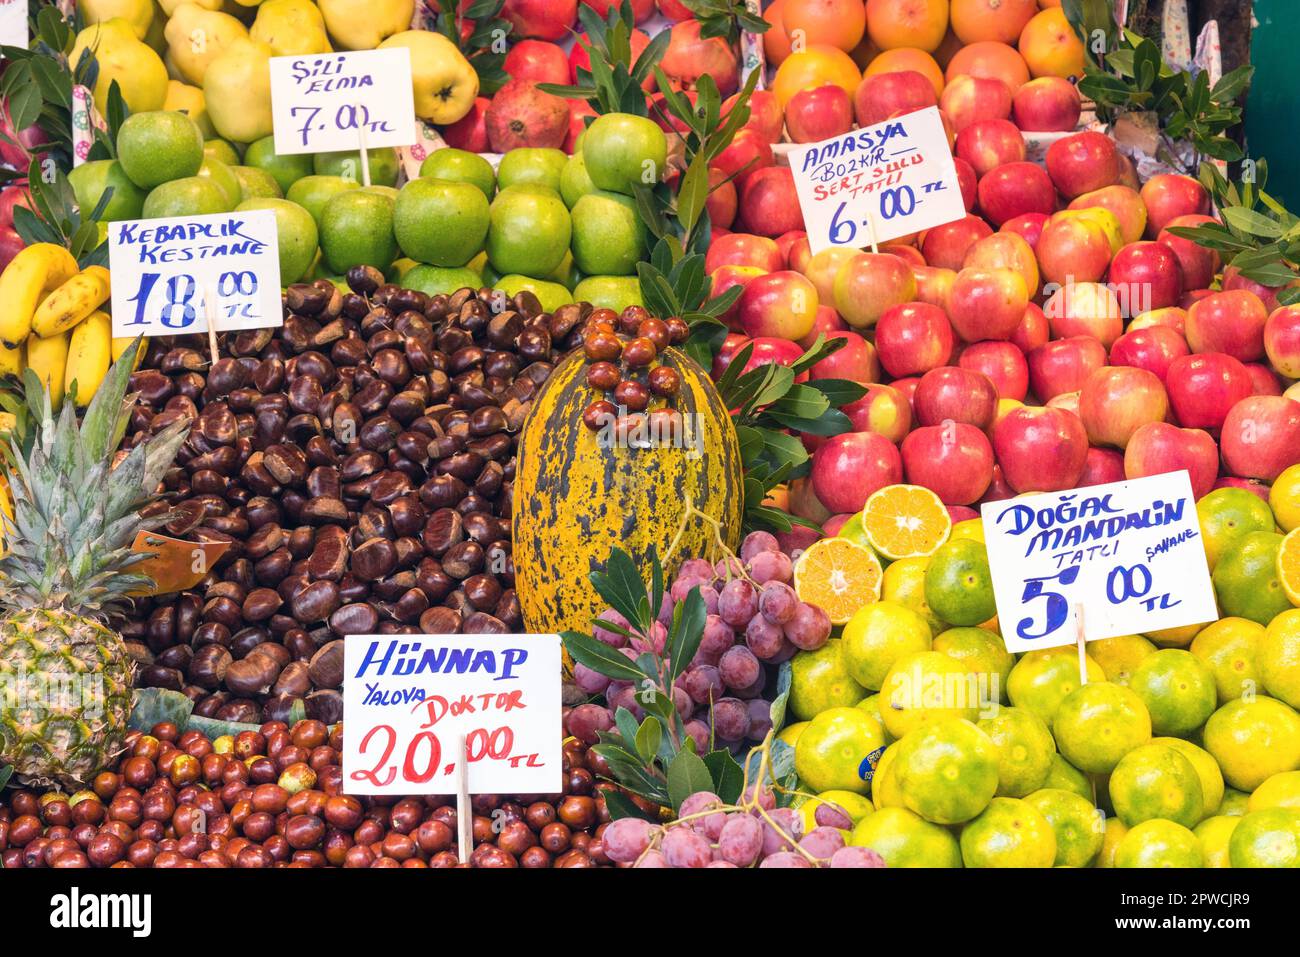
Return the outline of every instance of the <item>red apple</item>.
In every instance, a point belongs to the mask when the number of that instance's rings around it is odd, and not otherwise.
[[[986,339],[1009,339],[1021,322],[1029,300],[1029,294],[1024,281],[1019,273],[1007,268],[981,269],[962,268],[958,273],[949,296],[949,314],[954,331],[966,342],[974,342]]]
[[[916,376],[897,379],[891,383],[892,387],[899,391],[907,400],[915,419],[915,411],[913,401],[915,391],[920,381],[919,377]]]
[[[1093,336],[1107,348],[1123,333],[1123,319],[1119,302],[1114,293],[1105,286],[1091,282],[1068,283],[1051,294],[1043,308],[1055,335],[1062,338],[1080,335]]]
[[[1135,243],[1143,237],[1147,221],[1147,213],[1139,193],[1136,189],[1118,184],[1114,184],[1081,195],[1071,200],[1067,207],[1071,210],[1094,209],[1105,210],[1113,215],[1123,243]]]
[[[448,146],[474,153],[485,153],[491,151],[486,126],[486,113],[491,104],[490,99],[480,96],[475,98],[470,110],[460,119],[441,128],[441,135]]]
[[[1036,164],[1028,162],[1011,162],[991,169],[978,180],[977,194],[979,207],[984,216],[995,225],[1001,227],[1011,221],[1028,214],[1050,215],[1056,208],[1056,190],[1046,172]]]
[[[1266,309],[1270,312],[1278,306],[1277,294],[1284,288],[1293,288],[1300,284],[1300,279],[1294,279],[1281,285],[1269,286],[1248,278],[1235,266],[1228,266],[1223,273],[1221,289],[1225,291],[1245,290],[1255,294],[1264,304]]]
[[[1183,216],[1194,215],[1205,216],[1211,211],[1210,195],[1197,179],[1182,174],[1162,173],[1153,176],[1143,185],[1140,192],[1147,211],[1147,236],[1156,238],[1172,220]]]
[[[1252,395],[1283,395],[1279,378],[1268,366],[1262,363],[1246,363],[1245,367],[1250,375],[1252,383]]]
[[[788,488],[788,507],[791,514],[821,524],[831,516],[832,512],[820,501],[810,480],[805,477],[790,481]]]
[[[1072,215],[1059,215],[1052,218],[1044,225],[1034,248],[1044,280],[1059,284],[1097,281],[1106,275],[1112,256],[1110,241],[1098,223]]]
[[[1048,147],[1045,159],[1047,171],[1059,191],[1068,199],[1116,183],[1120,172],[1117,149],[1114,141],[1107,135],[1092,131],[1082,131],[1055,141]]]
[[[1222,352],[1244,362],[1251,362],[1264,357],[1264,329],[1269,315],[1262,300],[1252,292],[1238,289],[1209,295],[1193,304],[1187,313],[1186,328],[1187,341],[1193,352],[1201,353]]]
[[[925,231],[920,250],[929,266],[956,270],[960,269],[967,251],[976,241],[992,234],[993,230],[983,219],[973,215],[968,215],[961,219]]]
[[[793,174],[788,166],[774,166],[758,170],[744,178],[740,186],[740,209],[742,220],[751,231],[763,236],[776,237],[792,230],[803,230],[804,224],[794,185]]]
[[[1038,267],[1033,250],[1024,238],[1012,232],[999,232],[979,240],[970,247],[963,262],[963,269],[982,269],[986,270],[1004,268],[1013,270],[1020,275],[1030,297],[1037,292],[1039,283]]]
[[[964,207],[968,213],[973,210],[977,197],[978,177],[973,168],[967,161],[958,157],[954,157],[953,161],[957,176],[958,184],[962,195]]]
[[[754,90],[749,99],[750,115],[743,127],[757,131],[768,144],[777,143],[782,139],[784,120],[781,106],[772,90]],[[739,92],[729,97],[722,105],[721,114],[724,119],[739,101]]]
[[[947,505],[968,505],[979,500],[991,483],[994,463],[993,449],[983,431],[972,425],[950,421],[941,424],[921,427],[912,431],[902,442],[901,453],[907,481],[932,489]]]
[[[1079,415],[1079,398],[1082,392],[1076,391],[1072,391],[1055,396],[1045,404],[1049,407],[1056,408],[1068,411],[1077,416]]]
[[[955,340],[951,324],[944,310],[930,303],[913,302],[894,306],[880,317],[875,330],[876,347],[881,364],[892,377],[897,378],[921,374],[945,365],[950,361]]]
[[[833,332],[849,330],[847,325],[832,306],[820,304],[815,314],[813,327],[798,343],[805,349],[811,348],[820,334],[829,336]]]
[[[1043,229],[1050,218],[1048,214],[1040,212],[1032,212],[1019,215],[1005,221],[1000,227],[1000,231],[1017,233],[1035,250]]]
[[[1123,315],[1130,317],[1155,309],[1170,307],[1178,303],[1182,288],[1181,268],[1177,258],[1167,247],[1153,240],[1129,243],[1117,253],[1111,263],[1107,277],[1108,283],[1117,294]]]
[[[978,176],[983,177],[1000,165],[1022,162],[1025,158],[1025,143],[1022,135],[1015,125],[1006,119],[986,119],[968,125],[958,133],[954,153],[971,164]]]
[[[1065,393],[1078,391],[1091,374],[1105,366],[1107,357],[1106,350],[1099,340],[1090,336],[1074,336],[1051,341],[1029,353],[1027,357],[1031,389],[1043,402]]]
[[[730,265],[722,265],[712,275],[712,295],[719,296],[726,292],[734,286],[746,287],[754,278],[769,274],[757,267]],[[724,322],[735,332],[740,332],[743,328],[740,321],[739,299],[717,318]]]
[[[1221,353],[1209,353],[1176,358],[1170,365],[1165,378],[1171,406],[1177,422],[1183,426],[1215,430],[1221,427],[1229,411],[1239,402],[1252,394],[1253,386],[1249,372],[1239,360]]]
[[[1300,378],[1300,305],[1280,306],[1271,313],[1266,322],[1264,333],[1264,341],[1266,353],[1274,369],[1282,375],[1293,379]]]
[[[1023,352],[1011,342],[990,340],[969,345],[962,352],[958,361],[961,368],[971,370],[987,376],[992,382],[999,398],[1023,401],[1028,390],[1028,366]]]
[[[742,371],[747,372],[766,364],[775,364],[789,366],[802,357],[803,351],[796,343],[785,339],[770,337],[760,337],[752,340],[753,351]],[[796,376],[795,382],[807,382],[808,375],[806,371]]]
[[[837,273],[834,285],[834,304],[847,323],[853,328],[867,328],[874,325],[882,314],[892,306],[913,301],[916,289],[915,280],[910,267],[899,257],[884,253],[859,253],[848,260]]]
[[[725,338],[723,343],[714,359],[710,372],[711,378],[715,381],[720,379],[735,357],[751,340],[740,332],[729,332]]]
[[[952,287],[956,277],[956,270],[938,267],[925,266],[913,268],[913,274],[916,284],[915,300],[937,306],[946,312]]]
[[[1083,471],[1088,449],[1088,438],[1084,427],[1078,416],[1060,409],[1026,406],[1009,411],[993,428],[992,442],[1004,481],[1017,493],[1066,490],[1075,487]]]
[[[1212,216],[1194,214],[1172,218],[1158,233],[1157,241],[1169,248],[1178,258],[1182,272],[1184,288],[1189,290],[1202,289],[1209,286],[1221,265],[1221,259],[1216,251],[1200,246],[1192,240],[1177,236],[1169,231],[1170,227],[1192,228],[1207,223],[1218,222]]]
[[[1042,309],[1033,302],[1027,306],[1021,321],[1011,338],[1011,343],[1025,355],[1048,342],[1050,335],[1049,323]]]
[[[1012,498],[1018,493],[1006,482],[1001,465],[995,464],[993,470],[993,475],[988,488],[978,504],[1000,501]]]
[[[979,121],[995,119],[1005,120],[1011,115],[1012,95],[1006,84],[999,79],[962,74],[955,77],[945,86],[938,105],[948,117],[955,132],[959,134],[967,127]]]
[[[882,436],[894,444],[899,444],[911,430],[913,417],[911,406],[902,392],[893,386],[876,383],[870,383],[865,386],[868,392],[862,398],[841,408],[848,417],[855,432],[871,432]]]
[[[972,519],[978,519],[980,516],[978,511],[970,506],[952,505],[947,505],[946,509],[953,524]]]
[[[784,268],[786,264],[778,246],[772,238],[743,233],[733,233],[727,236],[712,240],[706,253],[705,270],[711,275],[720,267],[726,265],[751,266],[770,273]],[[715,287],[714,295],[719,294]]]
[[[12,226],[0,227],[0,270],[1,272],[26,245],[22,238]]]
[[[858,254],[858,250],[847,247],[836,247],[832,246],[812,255],[801,270],[817,289],[820,303],[829,304],[834,301],[834,289],[835,279],[841,267]]]
[[[934,87],[928,78],[916,71],[897,71],[864,76],[854,94],[854,106],[858,124],[865,127],[880,123],[893,116],[938,105]]]
[[[563,39],[577,18],[577,0],[506,0],[500,14],[514,26],[514,36],[555,41]]]
[[[1146,370],[1127,367],[1106,367],[1093,372],[1084,383],[1079,395],[1079,411],[1091,443],[1125,448],[1132,435],[1143,424],[1165,420],[1169,408],[1166,390],[1158,377]]]
[[[1032,80],[1020,86],[1013,96],[1013,118],[1023,132],[1067,132],[1075,129],[1081,113],[1081,98],[1075,85],[1065,78],[1054,76],[1044,76]]]
[[[773,166],[774,158],[770,143],[757,131],[751,128],[742,128],[736,132],[730,144],[714,158],[711,165],[722,170],[727,176],[735,176],[737,184],[743,186],[743,181],[759,170]]]
[[[733,181],[727,180],[724,173],[716,168],[709,168],[710,192],[706,200],[706,208],[709,214],[710,223],[714,230],[720,227],[725,229],[732,225],[737,211],[738,197]]]
[[[15,183],[0,189],[0,228],[13,228],[15,208],[21,206],[30,210],[32,206],[32,199],[25,182]]]
[[[1236,476],[1259,479],[1271,483],[1287,468],[1300,462],[1300,404],[1282,396],[1249,396],[1234,405],[1224,421],[1220,437],[1220,448],[1226,470]]]
[[[1125,479],[1124,454],[1115,449],[1090,447],[1087,452],[1084,469],[1077,484],[1080,488],[1089,486],[1114,483]]]
[[[879,248],[882,253],[887,253],[898,257],[902,259],[915,269],[927,266],[924,256],[916,247],[903,242],[895,242],[882,245]]]
[[[815,364],[809,370],[811,379],[845,379],[865,383],[879,381],[880,367],[874,345],[855,332],[844,331],[828,333],[827,340],[844,340],[844,345],[831,355]]]
[[[855,432],[830,437],[813,455],[810,475],[813,488],[819,500],[833,512],[859,512],[863,507],[868,497],[879,489],[902,481],[903,468],[898,449],[883,436],[867,432]]]
[[[503,68],[512,78],[523,78],[538,83],[566,84],[577,81],[570,65],[576,55],[572,52],[567,60],[563,49],[556,44],[544,40],[524,39],[515,44],[506,55]],[[581,59],[590,62],[580,44],[575,44],[574,51],[580,51]]]
[[[1130,438],[1124,454],[1124,475],[1129,480],[1153,475],[1186,470],[1190,476],[1194,499],[1199,499],[1210,492],[1218,475],[1219,457],[1218,445],[1208,433],[1200,429],[1183,429],[1165,422],[1150,422],[1137,429]]]
[[[785,260],[787,267],[797,272],[804,273],[811,259],[811,253],[806,232],[800,229],[786,232],[776,238],[776,242]]]
[[[811,330],[819,300],[814,286],[801,274],[788,270],[780,270],[755,277],[746,284],[738,303],[738,316],[743,329],[750,337],[773,337],[797,341]]]
[[[1188,355],[1190,351],[1183,337],[1171,326],[1152,326],[1126,332],[1113,343],[1110,352],[1110,364],[1117,366],[1126,366],[1145,369],[1156,375],[1164,383],[1169,367],[1175,359]]]
[[[922,376],[912,397],[918,423],[923,426],[934,426],[949,420],[974,426],[982,430],[988,427],[993,419],[998,397],[993,382],[982,373],[961,367],[948,366],[929,371]]]
[[[1270,486],[1257,480],[1240,478],[1232,476],[1222,476],[1216,482],[1214,488],[1238,488],[1250,492],[1266,502],[1269,500]]]
[[[1166,326],[1174,330],[1185,340],[1186,316],[1186,310],[1177,306],[1172,306],[1146,312],[1138,315],[1127,325],[1127,330],[1131,331],[1158,326]]]
[[[787,102],[785,110],[785,123],[791,140],[796,143],[808,143],[815,142],[848,132],[853,126],[853,109],[847,92],[840,85],[828,84],[818,87],[799,91]]]

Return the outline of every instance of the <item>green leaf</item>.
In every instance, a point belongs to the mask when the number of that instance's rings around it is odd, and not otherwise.
[[[711,791],[713,787],[713,779],[702,758],[688,750],[681,750],[677,755],[667,770],[667,786],[669,800],[674,811],[679,810],[683,801],[692,794],[699,791]]]
[[[829,408],[829,402],[825,394],[819,390],[804,384],[793,383],[779,399],[769,405],[767,412],[793,417],[815,419]]]
[[[638,681],[644,677],[640,670],[619,651],[592,637],[573,631],[566,631],[561,635],[564,646],[573,660],[603,675],[617,680]]]
[[[663,735],[663,727],[655,716],[647,716],[642,722],[634,737],[637,752],[647,764],[652,764],[658,752]]]
[[[743,788],[744,776],[742,768],[729,751],[717,749],[709,752],[701,758],[708,771],[713,782],[712,789],[725,804],[734,804],[740,799]]]
[[[603,571],[593,571],[589,577],[598,594],[631,623],[638,626],[642,633],[648,632],[654,618],[649,615],[648,597],[645,586],[631,557],[620,549],[614,548]]]
[[[1276,221],[1253,210],[1238,206],[1226,207],[1221,211],[1224,219],[1229,225],[1249,234],[1275,239],[1282,234],[1281,226]]]
[[[610,789],[604,792],[604,799],[612,821],[627,817],[639,818],[657,823],[657,817],[644,811],[625,794],[619,791]]]
[[[818,379],[808,382],[807,386],[823,393],[831,406],[840,407],[857,401],[867,394],[867,388],[861,384],[852,380],[838,379]]]
[[[697,154],[682,177],[677,200],[677,216],[687,234],[694,228],[704,208],[710,191],[709,180],[709,171],[707,163],[701,155]]]
[[[788,660],[779,666],[776,689],[776,695],[772,703],[770,714],[772,726],[777,732],[784,728],[790,690],[792,683],[792,666]]]
[[[674,682],[692,662],[701,642],[707,615],[707,610],[698,587],[691,589],[684,601],[674,608],[672,627],[669,637],[667,652],[670,662],[670,682]]]
[[[615,711],[614,716],[615,724],[618,729],[623,745],[628,748],[633,748],[638,731],[638,726],[634,717],[628,709],[620,706]]]

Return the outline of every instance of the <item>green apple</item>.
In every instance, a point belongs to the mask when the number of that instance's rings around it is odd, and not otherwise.
[[[204,142],[203,156],[217,160],[231,166],[239,165],[242,161],[240,154],[236,147],[228,141],[221,139],[209,139]]]
[[[560,306],[574,302],[573,296],[566,287],[558,283],[516,274],[503,275],[493,284],[493,288],[504,292],[511,297],[524,290],[533,292],[537,297],[545,312],[552,312]]]
[[[569,158],[562,150],[550,148],[515,148],[501,157],[497,172],[497,183],[500,190],[517,185],[538,185],[559,191],[561,174]]]
[[[599,192],[585,195],[572,207],[572,249],[574,261],[578,269],[588,275],[631,275],[636,272],[636,263],[646,258],[645,232],[632,199],[615,193]]]
[[[513,186],[499,191],[490,208],[490,223],[486,247],[491,264],[500,274],[518,273],[539,278],[546,277],[559,265],[570,245],[571,221],[569,213],[556,190],[536,186]]]
[[[638,278],[634,276],[587,276],[573,289],[573,300],[579,302],[587,301],[597,308],[608,308],[620,313],[629,305],[643,305]]]
[[[274,136],[266,136],[249,144],[245,151],[243,164],[265,170],[275,178],[282,192],[286,193],[293,183],[313,173],[313,156],[309,154],[278,155],[274,151]]]
[[[394,214],[394,229],[399,246],[409,256],[418,261],[445,267],[462,267],[482,249],[489,225],[489,202],[479,187],[468,183],[444,181],[420,177],[407,183],[398,194]]]
[[[361,190],[339,193],[326,203],[321,218],[320,243],[325,260],[333,273],[343,275],[354,265],[365,264],[384,270],[391,265],[398,252],[393,232],[393,203],[385,196]]]
[[[243,201],[236,207],[236,211],[271,210],[276,220],[281,284],[286,285],[296,282],[306,274],[314,262],[318,247],[318,234],[315,222],[309,213],[302,207],[286,199],[272,198],[254,198]]]
[[[401,282],[403,286],[423,292],[427,295],[450,294],[462,288],[478,289],[484,281],[479,273],[467,267],[446,268],[427,264],[418,264],[402,275]]]
[[[490,201],[496,192],[496,175],[490,163],[480,155],[467,151],[450,147],[434,151],[422,162],[419,173],[420,177],[455,182],[465,182],[477,186]]]
[[[342,151],[316,154],[313,163],[313,171],[318,175],[334,175],[364,183],[359,151]],[[399,163],[396,150],[391,148],[368,149],[368,167],[372,185],[395,186],[399,169]]]
[[[335,196],[345,192],[359,190],[359,184],[354,180],[347,180],[337,176],[310,175],[296,181],[285,193],[285,198],[297,203],[309,211],[320,229],[323,211],[327,202]]]
[[[228,165],[217,160],[205,157],[196,176],[208,179],[221,190],[226,197],[231,209],[242,200],[242,190],[239,180]]]
[[[116,144],[119,161],[126,175],[140,188],[149,189],[170,181],[196,175],[204,157],[204,141],[198,126],[183,112],[159,110],[134,114],[126,119],[119,130]]]
[[[631,195],[636,184],[651,186],[662,179],[666,171],[667,141],[664,131],[650,119],[623,113],[607,113],[596,118],[585,132],[582,143],[582,152],[589,176],[598,188]]]
[[[209,177],[189,176],[163,183],[153,189],[143,202],[142,218],[164,218],[229,212],[234,206],[227,201],[226,194]]]
[[[592,181],[586,169],[585,160],[580,152],[575,152],[566,162],[564,169],[561,173],[559,190],[565,203],[571,211],[581,197],[598,190]]]
[[[112,190],[100,220],[106,222],[140,218],[146,193],[128,178],[117,160],[100,160],[87,162],[71,170],[67,176],[83,218],[89,218],[107,188]]]
[[[255,167],[236,165],[229,168],[239,182],[242,199],[263,198],[283,198],[283,193],[278,183],[272,175],[266,171]]]

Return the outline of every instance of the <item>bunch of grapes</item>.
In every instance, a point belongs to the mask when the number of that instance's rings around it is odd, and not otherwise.
[[[762,695],[769,679],[762,664],[780,664],[800,650],[816,650],[830,638],[831,622],[822,608],[800,601],[791,584],[793,574],[792,561],[769,532],[754,531],[745,538],[738,557],[730,555],[716,563],[698,557],[684,561],[667,592],[649,636],[630,639],[616,631],[595,627],[593,636],[634,659],[647,651],[662,656],[674,607],[698,587],[707,613],[702,639],[690,664],[681,674],[672,691],[674,705],[701,754],[714,744],[739,752],[746,740],[761,741],[771,729],[770,704]],[[645,687],[609,678],[579,664],[574,667],[574,684],[587,693],[604,695],[610,711],[623,707],[641,721],[648,695],[658,693],[649,681]],[[629,625],[622,615],[610,608],[598,618],[629,631]]]
[[[728,806],[713,792],[701,791],[689,795],[680,806],[678,820],[664,827],[632,816],[610,822],[601,836],[606,856],[621,866],[691,868],[885,867],[882,856],[869,848],[846,845],[844,833],[853,826],[850,816],[839,806],[828,802],[817,805],[814,827],[805,833],[801,814],[789,808],[776,808],[774,794],[768,789],[748,789],[739,806]]]

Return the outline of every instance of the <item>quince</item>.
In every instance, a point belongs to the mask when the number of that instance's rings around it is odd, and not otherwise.
[[[216,133],[207,112],[205,97],[201,89],[172,79],[168,84],[166,98],[163,105],[164,110],[185,112],[199,128],[205,140],[216,138]]]
[[[77,34],[70,56],[70,63],[76,65],[85,50],[91,50],[96,59],[99,69],[93,93],[94,103],[101,114],[106,113],[107,96],[112,82],[117,81],[126,105],[131,113],[160,110],[165,99],[168,80],[166,68],[157,53],[139,39],[132,25],[123,18],[112,18],[85,28]]]
[[[441,34],[428,31],[409,30],[393,35],[379,44],[379,49],[406,47],[410,52],[415,112],[417,116],[439,125],[453,123],[466,115],[472,107],[479,90],[479,82],[477,73],[455,44]]]
[[[347,50],[367,50],[376,48],[385,38],[409,29],[414,9],[414,0],[319,0],[318,4],[328,31],[338,47]]]
[[[269,64],[272,51],[269,45],[245,38],[236,38],[226,50],[209,65],[204,78],[203,89],[210,119],[220,137],[239,143],[247,143],[273,134],[273,126]]]
[[[92,25],[116,18],[124,19],[130,24],[137,38],[143,40],[147,38],[154,16],[152,0],[83,0],[79,5],[85,25]]]
[[[228,48],[235,39],[248,37],[248,32],[242,23],[228,14],[207,10],[193,3],[188,2],[180,4],[167,24],[165,34],[168,44],[169,61],[180,71],[182,81],[192,85],[201,85],[208,66]]]
[[[258,8],[257,17],[250,31],[251,39],[268,44],[277,56],[314,54],[331,52],[332,48],[326,33],[324,20],[319,9],[309,0],[267,0]]]

